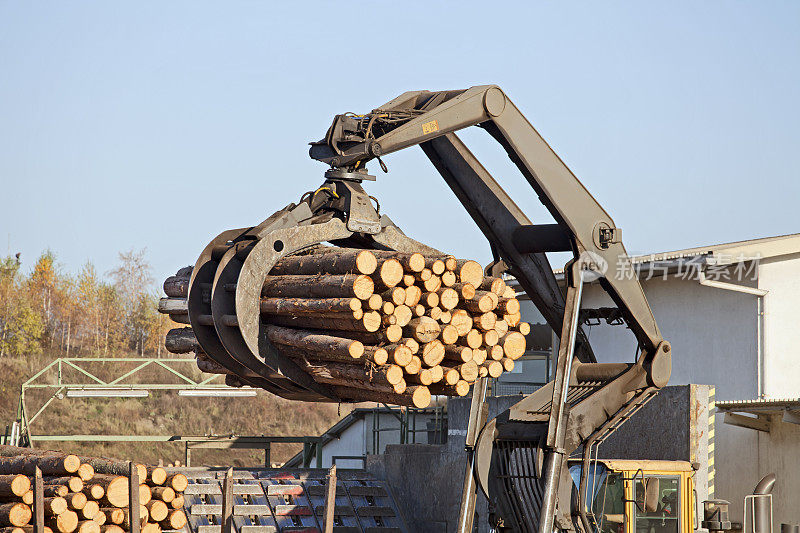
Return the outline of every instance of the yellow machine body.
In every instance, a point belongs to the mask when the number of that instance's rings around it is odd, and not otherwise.
[[[696,529],[696,500],[693,477],[694,473],[689,462],[681,461],[638,460],[598,460],[598,464],[605,466],[605,477],[594,486],[591,510],[597,524],[597,530],[601,533],[690,533]]]

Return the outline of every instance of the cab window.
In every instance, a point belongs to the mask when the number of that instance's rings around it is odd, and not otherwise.
[[[599,533],[624,533],[625,529],[625,519],[624,480],[621,473],[609,472],[593,500],[591,509],[598,526]]]
[[[635,533],[678,533],[680,516],[680,476],[646,476],[634,480],[634,521]]]

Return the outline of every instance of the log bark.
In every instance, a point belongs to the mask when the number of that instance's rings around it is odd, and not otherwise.
[[[270,275],[310,275],[323,273],[340,275],[347,274],[360,274],[369,275],[375,272],[377,265],[377,259],[374,253],[368,250],[349,249],[345,250],[339,249],[334,249],[321,254],[298,255],[288,256],[280,259],[270,272]]]
[[[468,283],[456,283],[450,287],[458,293],[461,300],[464,301],[468,301],[474,298],[477,291],[473,285]]]
[[[50,485],[44,484],[44,496],[59,496],[64,497],[70,493],[69,488],[65,485]]]
[[[268,315],[266,319],[270,324],[284,327],[308,329],[339,330],[372,333],[377,332],[381,324],[381,319],[380,314],[374,312],[364,313],[364,317],[360,320],[340,318],[318,318],[303,316],[293,317],[272,315]]]
[[[7,527],[19,527],[27,525],[31,521],[32,513],[30,507],[23,503],[7,503],[0,505],[0,526]]]
[[[317,316],[332,315],[346,315],[362,310],[362,301],[357,298],[323,298],[319,299],[307,298],[287,298],[265,297],[260,300],[260,312],[272,315],[313,315]],[[380,296],[373,294],[368,298],[368,302],[376,298],[380,301]]]
[[[386,393],[377,393],[354,388],[342,387],[334,387],[334,392],[340,397],[352,400],[360,401],[375,402],[424,408],[430,406],[431,394],[428,388],[420,385],[421,386],[408,386],[404,394]]]
[[[369,368],[359,364],[352,365],[331,363],[320,366],[302,361],[299,363],[309,374],[316,378],[324,378],[342,380],[351,380],[354,382],[367,382],[379,384],[393,385],[400,382],[403,378],[403,368],[394,364],[389,364],[380,366],[372,365]]]
[[[344,361],[360,359],[364,354],[364,344],[360,341],[328,335],[321,332],[268,325],[266,330],[269,340],[279,345],[291,346],[312,352],[324,354]]]
[[[367,346],[364,353],[363,358],[368,361],[370,361],[378,365],[382,365],[388,363],[389,355],[387,349],[384,347]]]
[[[374,282],[369,276],[363,275],[346,274],[344,275],[299,275],[267,276],[262,291],[262,296],[292,298],[344,298],[355,297],[366,301],[374,292]]]
[[[462,363],[463,363],[473,360],[472,348],[465,346],[459,346],[451,345],[449,346],[445,346],[445,359]]]
[[[123,476],[127,476],[129,472],[128,462],[117,459],[105,457],[87,457],[83,456],[79,458],[81,462],[90,464],[93,467],[96,474]],[[140,480],[146,479],[147,474],[147,470],[144,464],[135,463],[135,467]]]
[[[431,387],[431,392],[438,395],[457,396],[462,397],[468,395],[470,388],[470,384],[464,380],[460,380],[454,385],[449,385],[444,383],[436,384]]]
[[[18,474],[33,475],[37,466],[41,469],[43,475],[48,476],[64,476],[77,472],[81,462],[76,455],[68,454],[57,454],[37,455],[30,454],[14,457],[0,457],[0,474]]]
[[[165,294],[169,297],[186,298],[188,295],[188,289],[190,277],[178,276],[169,276],[163,283],[163,287]]]
[[[65,477],[46,477],[44,480],[45,483],[49,485],[66,485],[70,492],[81,492],[83,488],[84,484],[82,480],[76,476]]]
[[[486,291],[476,291],[475,296],[470,300],[463,302],[463,307],[468,310],[474,313],[486,313],[495,309],[498,301],[497,296],[493,293]]]
[[[31,482],[29,477],[21,474],[9,474],[5,475],[0,475],[0,497],[20,497],[31,489]]]

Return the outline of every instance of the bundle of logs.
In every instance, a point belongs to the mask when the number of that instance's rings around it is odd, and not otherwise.
[[[129,493],[129,463],[114,459],[91,457],[3,445],[0,449],[0,532],[5,533],[32,533],[35,513],[33,483],[36,466],[41,470],[43,478],[43,504],[46,533],[122,533],[130,530]],[[184,502],[183,492],[189,484],[186,476],[180,473],[170,474],[163,468],[136,464],[135,468],[140,481],[138,519],[142,533],[158,533],[163,530],[175,530],[183,528],[187,521],[183,508]]]
[[[328,385],[349,399],[428,407],[432,395],[465,396],[479,376],[497,377],[513,370],[516,360],[524,354],[530,326],[521,320],[520,305],[513,290],[501,278],[484,276],[483,268],[475,261],[388,251],[320,247],[307,252],[282,258],[269,273],[262,288],[260,308],[269,341],[284,355],[293,359],[316,381]],[[158,308],[178,322],[189,323],[185,302],[192,268],[188,266],[164,281],[166,296]],[[201,352],[189,327],[169,331],[165,345],[172,353],[196,352],[199,368],[206,372],[231,374]],[[237,316],[225,316],[226,325],[237,325]],[[236,386],[237,376],[228,375],[225,382]]]

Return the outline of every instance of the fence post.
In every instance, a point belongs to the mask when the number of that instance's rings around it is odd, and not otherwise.
[[[327,486],[325,504],[325,511],[323,529],[324,529],[323,533],[333,533],[337,482],[336,466],[334,463],[329,470],[327,478]]]
[[[233,468],[229,468],[226,472],[223,482],[222,493],[221,533],[231,533],[233,528],[232,516],[233,498]]]
[[[133,462],[129,462],[129,524],[130,526],[129,533],[140,533],[141,524],[140,519],[139,487],[140,483],[136,466]]]
[[[43,487],[42,470],[37,466],[35,469],[34,482],[34,511],[35,515],[34,522],[34,533],[44,533],[44,520]]]

